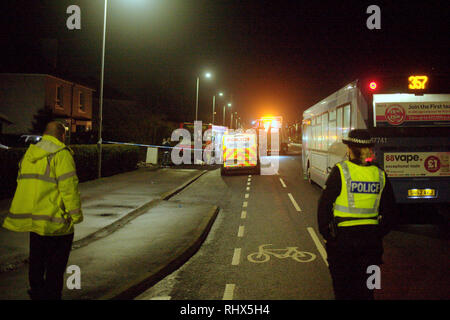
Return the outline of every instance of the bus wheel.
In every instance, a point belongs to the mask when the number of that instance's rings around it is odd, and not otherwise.
[[[311,177],[311,168],[309,164],[308,163],[307,172],[307,178],[309,183],[312,184],[313,184],[313,181]]]

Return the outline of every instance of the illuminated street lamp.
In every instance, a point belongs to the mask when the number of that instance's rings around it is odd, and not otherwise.
[[[230,127],[232,130],[233,126],[233,112],[231,112],[230,123]]]
[[[199,86],[200,78],[201,77],[197,76],[196,89],[196,106],[195,117],[195,121],[197,121],[198,117],[198,111],[199,93]],[[212,77],[212,74],[210,72],[206,72],[204,76],[208,79]]]
[[[224,105],[223,108],[223,126],[225,126],[226,109],[226,105]],[[230,103],[228,103],[228,107],[230,107],[231,109],[232,104]]]
[[[214,124],[215,114],[216,114],[215,109],[215,103],[216,95],[214,95],[213,98],[213,102],[212,117],[212,124]],[[217,94],[221,97],[224,95],[222,94],[224,93],[220,92]]]

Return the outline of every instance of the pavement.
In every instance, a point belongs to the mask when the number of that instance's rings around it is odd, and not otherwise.
[[[169,168],[141,168],[137,170],[91,181],[80,183],[84,221],[76,226],[73,246],[68,265],[77,265],[81,273],[81,289],[69,289],[65,286],[62,299],[131,299],[179,267],[197,251],[206,237],[219,211],[218,207],[208,202],[172,202],[168,200],[202,176],[207,170]],[[28,287],[28,261],[29,234],[12,232],[0,227],[0,300],[17,300],[29,299],[26,291]],[[0,201],[0,220],[2,221],[9,208],[10,199]],[[66,274],[66,282],[71,274]]]

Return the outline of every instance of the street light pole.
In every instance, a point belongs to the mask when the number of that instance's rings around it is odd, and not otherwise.
[[[223,121],[223,126],[225,126],[225,116],[226,110],[226,106],[224,103],[223,110],[223,119],[222,123]]]
[[[101,174],[102,152],[102,120],[103,98],[103,94],[104,74],[104,70],[105,48],[106,27],[107,9],[107,0],[105,0],[104,15],[103,35],[102,46],[102,52],[101,71],[100,86],[99,109],[99,124],[98,143],[97,141],[98,147],[98,178],[101,178]]]
[[[213,98],[213,108],[212,113],[213,111],[212,121],[213,126],[214,124],[216,111],[215,113],[215,103],[216,95],[214,95]],[[219,97],[223,97],[224,93],[223,95],[223,92],[220,92],[218,93]]]
[[[223,126],[225,126],[226,112],[225,110],[226,106],[227,105],[224,105],[223,114]],[[229,103],[227,104],[231,109],[232,104],[233,103]]]
[[[213,97],[213,102],[212,117],[212,124],[214,125],[215,109],[215,94]]]
[[[197,121],[198,113],[198,105],[199,89],[199,77],[197,77],[196,88],[196,108],[195,117],[195,121]]]
[[[230,125],[230,129],[234,128],[233,127],[233,112],[231,112]]]
[[[195,121],[199,120],[198,119],[198,114],[199,96],[199,88],[200,76],[197,76],[196,83],[196,106],[195,117]],[[206,72],[204,76],[206,77],[204,78],[211,78],[211,76],[212,76],[210,72]]]

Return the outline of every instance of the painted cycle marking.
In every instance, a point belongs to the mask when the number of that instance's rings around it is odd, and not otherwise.
[[[273,244],[264,244],[259,246],[258,250],[259,251],[248,255],[247,259],[253,263],[262,263],[266,262],[270,260],[271,255],[275,257],[280,259],[291,258],[298,262],[310,262],[316,259],[316,255],[310,252],[302,251],[297,250],[298,247],[288,247],[284,249],[270,249],[264,248]]]

